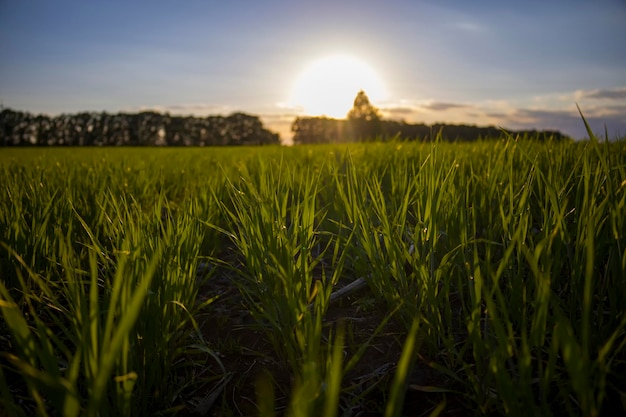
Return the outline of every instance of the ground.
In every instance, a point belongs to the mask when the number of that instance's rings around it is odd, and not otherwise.
[[[287,408],[293,380],[287,363],[276,355],[270,342],[252,317],[235,283],[239,276],[232,270],[218,268],[200,289],[199,302],[217,297],[198,318],[205,339],[211,347],[215,349],[226,371],[232,377],[224,387],[219,398],[213,397],[214,402],[205,406],[198,414],[217,416],[229,415],[244,416],[255,416],[259,414],[257,403],[256,384],[259,378],[268,378],[273,382],[277,410],[279,414]],[[357,365],[344,376],[339,415],[358,417],[370,417],[383,415],[386,400],[407,333],[404,326],[392,318],[372,340]],[[367,286],[331,304],[325,318],[325,326],[330,327],[341,319],[346,323],[345,353],[348,358],[373,335],[388,313],[386,306],[374,299]],[[403,416],[428,416],[444,399],[447,405],[442,415],[453,416],[462,414],[461,399],[451,393],[433,392],[428,387],[445,387],[450,385],[450,380],[430,367],[427,359],[418,355],[413,371],[409,378]],[[354,278],[346,278],[337,284],[335,291],[352,282]],[[214,360],[211,364],[215,373],[221,372],[218,363]]]

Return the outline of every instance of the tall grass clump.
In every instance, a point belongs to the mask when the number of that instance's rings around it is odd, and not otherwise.
[[[541,143],[506,137],[497,142],[451,145],[439,142],[421,146],[409,159],[390,151],[379,158],[387,162],[361,176],[356,162],[335,176],[338,200],[355,231],[353,257],[360,274],[390,307],[398,305],[407,327],[417,317],[421,323],[418,337],[424,342],[418,355],[450,382],[444,387],[428,388],[436,392],[461,392],[466,406],[480,414],[494,412],[510,415],[532,413],[546,415],[597,415],[604,409],[620,404],[620,371],[624,365],[624,315],[616,303],[624,303],[625,260],[623,217],[625,181],[623,144],[599,143],[596,139],[586,143]]]
[[[354,230],[354,241],[353,258],[358,274],[365,277],[375,292],[392,310],[397,307],[402,320],[408,327],[418,316],[430,324],[421,326],[421,330],[437,335],[441,319],[440,315],[445,302],[439,298],[446,295],[441,291],[450,266],[446,261],[452,253],[448,236],[453,226],[447,221],[453,205],[458,199],[455,187],[452,181],[457,165],[453,157],[439,160],[436,143],[427,147],[423,146],[408,159],[402,145],[397,145],[378,169],[372,169],[365,178],[359,174],[354,162],[350,159],[345,172],[337,172],[334,177],[337,201],[346,214],[346,223],[351,224]]]
[[[464,206],[471,209],[467,217],[471,233],[464,238],[462,258],[467,272],[459,274],[455,287],[462,295],[467,333],[465,341],[458,345],[448,344],[454,354],[447,361],[447,367],[472,394],[471,399],[482,413],[494,409],[508,415],[528,412],[547,415],[562,413],[557,404],[565,406],[568,414],[599,415],[604,400],[609,363],[620,368],[624,346],[615,343],[624,333],[624,318],[622,313],[607,314],[609,310],[600,306],[611,299],[623,299],[624,285],[619,277],[624,276],[623,250],[624,236],[607,223],[624,204],[624,195],[617,191],[624,177],[624,161],[611,166],[612,156],[602,151],[596,140],[585,144],[556,144],[540,147],[535,144],[518,143],[510,137],[487,167],[471,166]],[[474,175],[479,170],[488,170],[490,181],[486,175]],[[621,252],[615,260],[606,255]],[[598,253],[598,245],[605,247]]]
[[[327,371],[337,375],[336,363],[327,370],[324,364],[328,355],[338,355],[323,341],[322,320],[328,307],[328,300],[334,285],[342,274],[344,259],[340,244],[348,244],[334,238],[320,239],[324,233],[319,227],[326,213],[316,205],[317,190],[320,186],[320,174],[309,171],[301,172],[282,160],[267,162],[260,160],[250,171],[243,170],[238,180],[229,181],[229,199],[220,203],[229,220],[228,226],[222,230],[234,243],[240,255],[239,264],[235,267],[241,278],[239,287],[256,322],[267,336],[278,355],[285,358],[296,379],[296,393],[314,409],[319,399],[323,399],[322,383]],[[332,333],[327,340],[332,343]],[[322,264],[325,258],[329,264]]]
[[[190,357],[199,355],[214,360],[200,333],[193,330],[193,312],[197,310],[196,297],[199,286],[196,271],[205,229],[197,220],[194,204],[170,214],[170,203],[162,191],[154,187],[154,178],[146,175],[127,176],[133,168],[113,163],[82,166],[57,164],[32,170],[22,180],[22,193],[9,182],[7,203],[2,210],[7,231],[2,239],[3,282],[0,286],[0,299],[4,321],[3,328],[10,336],[3,340],[4,377],[2,386],[3,401],[13,414],[26,414],[28,409],[19,409],[13,392],[20,392],[23,383],[29,395],[26,407],[35,407],[40,415],[146,415],[175,403],[181,388],[171,383],[173,366],[192,368]],[[20,202],[17,209],[11,202]],[[62,185],[63,178],[70,184]]]

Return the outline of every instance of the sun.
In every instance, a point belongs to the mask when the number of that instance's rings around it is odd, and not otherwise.
[[[359,91],[363,89],[372,102],[386,99],[386,89],[383,82],[374,69],[364,62],[354,57],[347,55],[333,55],[312,62],[299,74],[292,88],[290,99],[290,105],[302,109],[305,114],[313,116],[326,116],[336,118],[344,118],[352,107],[354,99]]]

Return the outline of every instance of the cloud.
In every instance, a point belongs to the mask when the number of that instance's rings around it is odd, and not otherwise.
[[[573,92],[567,98],[548,96],[537,97],[529,102],[512,102],[505,100],[488,101],[471,104],[456,102],[445,102],[431,101],[424,103],[410,103],[382,109],[388,118],[401,118],[410,123],[421,123],[432,124],[437,122],[455,124],[463,124],[483,126],[492,125],[515,130],[557,130],[576,139],[586,138],[587,134],[584,123],[575,105],[576,101]],[[602,105],[596,101],[579,106],[592,131],[604,138],[605,125],[611,139],[626,134],[626,103],[614,101],[607,105]],[[614,93],[621,89],[609,90]]]
[[[611,89],[602,89],[588,90],[578,91],[577,94],[580,98],[587,99],[612,100],[619,100],[626,99],[626,87],[618,87]]]
[[[496,119],[502,118],[506,118],[507,116],[507,114],[506,113],[496,112],[488,112],[484,114],[486,115],[485,116],[492,118],[498,118]]]
[[[401,115],[399,116],[412,114],[416,112],[416,109],[411,107],[392,107],[390,108],[382,108],[381,110],[386,113],[393,115]]]
[[[457,103],[439,102],[433,102],[420,106],[423,108],[428,110],[437,111],[446,111],[452,109],[465,108],[472,107],[466,104]]]
[[[573,122],[579,123],[582,122],[580,116],[570,111],[562,110],[527,109],[516,109],[510,117],[511,121],[518,120],[526,123],[547,124],[565,124]]]
[[[474,22],[464,21],[462,22],[457,22],[452,24],[451,26],[462,31],[474,33],[486,32],[486,27]]]
[[[304,107],[299,105],[294,105],[290,103],[284,102],[277,102],[274,106],[284,112],[288,112],[290,114],[300,114],[304,113]]]
[[[150,111],[154,111],[162,113],[168,113],[178,115],[186,115],[203,116],[223,114],[229,114],[235,111],[234,109],[228,106],[200,103],[186,103],[182,104],[160,105],[151,105],[133,106],[126,109],[126,111],[135,112]]]
[[[577,110],[553,110],[520,108],[522,109],[515,109],[508,114],[504,115],[497,114],[497,119],[499,124],[504,127],[516,129],[558,130],[577,139],[588,137],[583,120]],[[625,113],[604,112],[599,109],[594,109],[587,114],[583,108],[583,115],[590,126],[592,131],[604,138],[605,126],[610,140],[619,135],[622,136],[626,133],[626,117]],[[493,112],[489,115],[493,118]]]
[[[381,111],[393,117],[394,116],[406,117],[419,115],[424,116],[424,111],[433,112],[444,112],[449,110],[473,108],[475,106],[463,103],[441,102],[431,100],[424,102],[418,102],[406,103],[402,102],[395,105],[391,105],[390,107],[382,107]]]
[[[234,111],[233,109],[228,106],[200,103],[186,103],[184,104],[176,104],[164,106],[162,107],[167,111],[178,114],[191,114],[208,115],[230,113]]]
[[[275,121],[288,121],[292,122],[298,115],[294,113],[261,113],[263,114],[258,114],[258,116],[268,120]]]
[[[617,113],[626,114],[626,104],[622,104],[618,105],[610,105],[605,107],[607,111],[614,113]]]

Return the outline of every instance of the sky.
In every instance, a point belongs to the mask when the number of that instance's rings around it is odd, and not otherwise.
[[[385,118],[415,123],[447,123],[500,126],[511,129],[557,129],[577,139],[586,136],[578,105],[596,133],[626,136],[626,0],[534,0],[346,1],[242,1],[118,1],[22,1],[0,0],[0,102],[4,108],[53,115],[83,111],[131,112],[153,110],[175,114],[204,116],[241,111],[259,116],[266,126],[289,140],[291,123],[298,116],[326,114],[335,118],[347,114],[360,87],[366,92]]]

